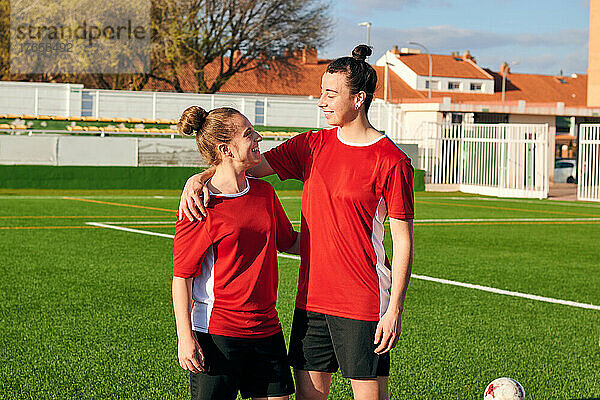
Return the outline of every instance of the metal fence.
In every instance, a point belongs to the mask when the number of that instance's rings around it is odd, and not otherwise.
[[[455,185],[462,192],[504,197],[546,198],[548,194],[548,125],[500,124],[430,124],[430,126],[430,137],[423,143],[424,163],[428,183],[436,185]]]
[[[578,177],[577,196],[578,200],[595,201],[600,201],[600,125],[582,124],[579,129],[578,172]]]
[[[299,96],[219,93],[208,94],[138,91],[84,89],[83,85],[0,81],[0,113],[23,115],[55,115],[68,117],[125,118],[148,119],[178,119],[186,108],[192,105],[199,105],[206,109],[226,106],[238,109],[255,125],[307,128],[317,128],[329,126],[322,112],[317,106],[318,99],[311,96]],[[400,105],[387,103],[375,98],[369,111],[369,117],[377,129],[384,131],[392,138],[401,138]]]

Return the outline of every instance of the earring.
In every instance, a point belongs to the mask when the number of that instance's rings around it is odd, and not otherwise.
[[[361,106],[357,104],[355,108],[356,108],[357,111],[360,107]]]

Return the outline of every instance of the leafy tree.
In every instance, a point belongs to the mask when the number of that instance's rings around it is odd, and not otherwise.
[[[307,0],[165,0],[154,3],[153,14],[155,37],[153,43],[153,66],[159,66],[160,74],[155,74],[155,78],[169,83],[177,91],[183,91],[181,71],[191,69],[199,92],[215,93],[236,73],[276,64],[285,64],[289,53],[288,49],[320,47],[325,43],[332,25],[327,13],[330,5],[321,1]],[[211,64],[214,69],[211,75],[207,74],[206,67]]]
[[[291,55],[290,49],[317,48],[325,44],[330,34],[332,23],[328,15],[329,3],[316,0],[131,0],[140,5],[151,6],[150,13],[151,22],[150,69],[144,73],[83,73],[70,70],[70,66],[77,64],[84,70],[99,61],[103,62],[109,58],[101,52],[93,53],[78,50],[57,60],[58,67],[51,72],[41,72],[33,74],[10,74],[10,5],[19,4],[17,8],[26,10],[28,19],[35,18],[41,26],[48,21],[73,22],[65,9],[71,7],[90,21],[103,22],[115,15],[130,13],[136,6],[113,1],[103,2],[92,0],[64,0],[57,2],[50,0],[0,0],[0,79],[80,83],[91,88],[140,90],[152,79],[166,83],[176,91],[181,92],[190,79],[199,92],[215,93],[236,73],[257,69],[262,72],[267,67],[282,76],[294,68],[288,60]],[[28,67],[37,66],[42,70],[49,65],[46,59],[33,54],[24,61]],[[121,47],[112,50],[131,50]],[[85,8],[86,3],[94,5]]]

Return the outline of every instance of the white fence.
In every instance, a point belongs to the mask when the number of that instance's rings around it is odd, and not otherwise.
[[[61,135],[42,134],[29,136],[11,135],[0,135],[0,164],[13,165],[91,166],[207,166],[198,151],[195,140],[188,138],[171,139],[167,138],[105,137],[80,137]],[[266,151],[282,142],[274,140],[264,140],[260,142],[261,151]]]
[[[600,125],[582,124],[579,129],[579,135],[578,140],[579,144],[578,155],[578,177],[577,196],[578,200],[595,201],[600,201]]]
[[[22,82],[0,81],[0,114],[15,114],[73,116],[81,116],[81,112],[82,100],[81,93],[83,85],[77,84],[40,83],[34,82]]]
[[[318,99],[311,96],[258,95],[248,94],[207,94],[137,91],[84,89],[83,85],[0,81],[0,114],[24,114],[31,115],[88,116],[102,118],[178,119],[186,108],[192,105],[199,105],[206,109],[226,106],[238,109],[255,125],[271,126],[317,128],[329,126],[322,112],[317,106]],[[400,137],[400,107],[395,104],[387,104],[376,98],[369,109],[369,117],[377,129],[383,130],[392,138]]]
[[[425,170],[428,183],[435,185],[451,185],[464,192],[504,197],[546,198],[548,194],[548,125],[496,124],[430,124],[430,136],[423,144]]]

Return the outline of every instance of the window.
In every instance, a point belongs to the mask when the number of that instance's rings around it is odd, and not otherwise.
[[[490,113],[474,113],[474,123],[494,124],[505,123],[509,122],[508,114]]]
[[[425,88],[428,89],[430,88],[434,90],[439,89],[439,81],[431,80],[432,81],[427,80],[426,83]]]
[[[93,116],[94,99],[95,95],[94,97],[90,92],[91,91],[84,90],[82,91],[81,104],[81,116]]]
[[[482,89],[482,83],[471,83],[470,86],[470,90],[473,91],[481,91]]]
[[[259,125],[265,124],[264,123],[264,101],[260,100],[256,100],[255,105],[255,120],[254,124]]]
[[[463,116],[462,114],[452,113],[451,118],[453,124],[461,124],[463,121]]]
[[[448,82],[448,89],[451,90],[459,90],[460,88],[460,82]]]

